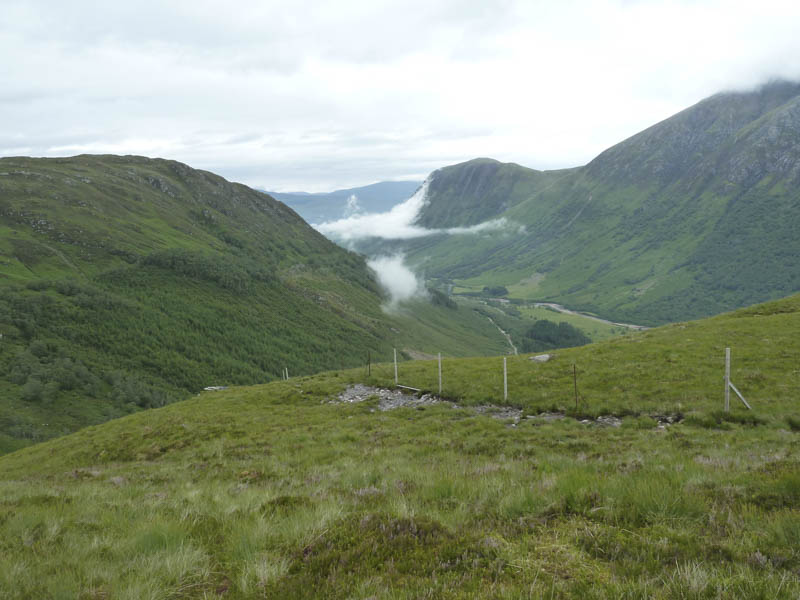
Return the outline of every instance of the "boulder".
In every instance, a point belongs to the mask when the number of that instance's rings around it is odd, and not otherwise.
[[[554,354],[542,354],[538,355],[529,357],[529,360],[539,363],[543,363],[547,362],[553,358],[554,358]]]

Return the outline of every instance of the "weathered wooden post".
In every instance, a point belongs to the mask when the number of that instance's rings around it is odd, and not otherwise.
[[[503,373],[504,395],[504,399],[506,402],[508,397],[507,374],[507,359],[505,356],[503,359]]]
[[[439,396],[443,395],[442,394],[442,363],[441,352],[439,352],[438,355],[438,374],[439,392]]]
[[[573,366],[574,388],[575,397],[576,411],[578,410],[579,400],[577,382],[576,364],[574,362]]]
[[[395,385],[397,385],[399,381],[398,378],[398,374],[397,355],[396,348],[392,350],[394,350],[394,373]]]
[[[732,382],[730,376],[730,348],[726,348],[726,354],[725,383],[725,412],[729,412],[730,390],[732,389],[748,410],[753,410],[742,394]]]
[[[729,412],[730,408],[730,348],[726,346],[725,353],[725,370],[724,381],[725,385],[724,408],[724,412]]]

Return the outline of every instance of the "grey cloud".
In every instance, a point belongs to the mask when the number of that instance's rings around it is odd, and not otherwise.
[[[758,4],[711,0],[675,3],[662,0],[545,3],[505,0],[476,3],[425,0],[360,2],[243,1],[239,3],[144,0],[138,3],[38,0],[5,0],[0,28],[0,153],[26,149],[35,154],[110,152],[168,156],[246,183],[272,189],[333,189],[398,178],[421,178],[440,166],[484,155],[537,168],[571,167],[586,162],[608,146],[722,88],[753,84],[774,75],[800,77],[800,39],[795,32],[800,6],[779,0],[764,0]],[[633,25],[656,21],[664,25],[658,31]]]
[[[384,310],[391,312],[395,310],[401,302],[407,301],[425,294],[424,284],[420,278],[406,265],[402,253],[391,256],[384,256],[372,258],[368,262],[368,266],[376,272],[380,285],[388,292],[390,299],[389,303],[384,306]]]
[[[99,3],[88,0],[76,0],[66,3],[50,0],[29,0],[25,3],[12,2],[22,24],[19,28],[32,38],[40,40],[54,40],[71,47],[110,42],[135,45],[161,44],[203,53],[204,58],[213,62],[220,49],[228,55],[225,59],[232,68],[256,69],[281,65],[298,65],[307,55],[361,62],[382,62],[426,46],[439,38],[442,25],[455,29],[464,29],[474,41],[489,31],[499,27],[508,20],[506,1],[480,3],[474,6],[455,0],[432,3],[422,0],[381,2],[377,1],[368,6],[360,2],[298,2],[294,0],[263,2],[253,0],[238,2],[234,10],[224,3],[191,3],[145,0],[135,3]],[[264,52],[236,52],[245,49],[260,49]]]
[[[346,245],[369,238],[381,238],[391,240],[409,239],[437,235],[473,235],[489,232],[506,230],[525,231],[520,226],[502,218],[488,221],[469,227],[456,227],[440,229],[428,229],[416,224],[417,217],[427,202],[427,191],[430,179],[429,177],[408,200],[396,205],[390,210],[384,213],[357,213],[346,216],[338,220],[314,225],[321,233]]]
[[[0,91],[0,104],[23,104],[27,105],[48,97],[43,93],[30,90],[26,91],[14,91],[7,90],[3,91]]]

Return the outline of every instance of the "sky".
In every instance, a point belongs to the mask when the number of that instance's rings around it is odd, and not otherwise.
[[[0,0],[0,156],[68,156],[83,153],[135,154],[175,159],[249,185],[273,191],[327,191],[387,180],[422,180],[437,168],[484,155],[542,170],[582,165],[608,147],[718,91],[749,88],[773,78],[800,79],[800,3],[793,1],[677,0],[516,0],[282,1],[141,0],[137,2]]]

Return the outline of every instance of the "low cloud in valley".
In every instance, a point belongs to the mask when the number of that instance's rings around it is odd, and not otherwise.
[[[376,272],[380,284],[389,295],[390,300],[386,307],[389,311],[395,309],[400,302],[423,296],[425,292],[422,280],[406,265],[402,253],[391,256],[376,257],[368,261],[368,266]]]
[[[464,235],[511,229],[519,232],[520,226],[512,224],[504,218],[487,221],[473,226],[436,229],[425,228],[415,224],[416,219],[425,204],[428,185],[427,180],[411,198],[393,207],[390,211],[382,213],[352,214],[338,220],[314,225],[321,233],[346,245],[351,242],[371,238],[379,238],[393,240],[411,239],[438,234]]]

